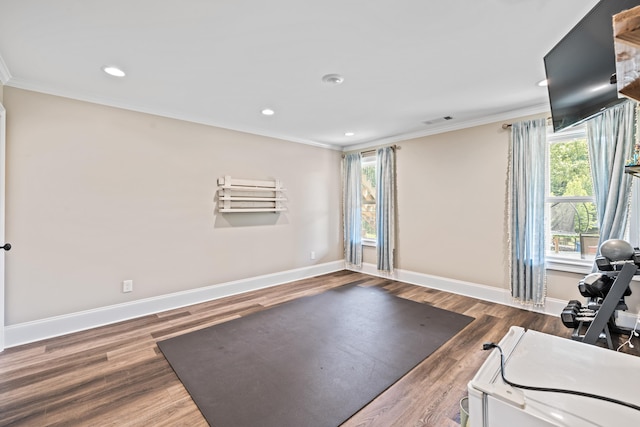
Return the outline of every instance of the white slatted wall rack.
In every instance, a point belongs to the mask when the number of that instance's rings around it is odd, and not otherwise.
[[[280,212],[288,210],[285,205],[286,199],[284,196],[285,190],[279,180],[254,180],[231,178],[229,175],[218,179],[218,211],[223,213],[242,212]]]

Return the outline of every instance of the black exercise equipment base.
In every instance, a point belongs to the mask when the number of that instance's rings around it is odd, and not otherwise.
[[[593,318],[590,322],[580,322],[573,332],[571,338],[589,344],[595,344],[600,339],[605,338],[609,348],[613,349],[611,337],[611,333],[620,333],[627,334],[632,331],[617,326],[614,321],[615,317],[614,314],[630,283],[638,269],[635,263],[630,262],[623,265],[622,269],[617,273],[616,278],[600,307]],[[581,331],[586,328],[586,332],[581,336]]]

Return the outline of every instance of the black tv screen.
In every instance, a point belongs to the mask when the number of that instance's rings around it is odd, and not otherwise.
[[[615,74],[616,70],[612,18],[617,13],[640,5],[640,0],[601,0],[544,58],[551,112],[554,131],[558,131],[582,122],[603,110],[624,100],[618,96]]]

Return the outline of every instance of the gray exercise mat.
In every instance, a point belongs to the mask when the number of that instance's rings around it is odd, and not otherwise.
[[[159,342],[158,345],[210,425],[216,427],[334,427],[340,425],[404,375],[471,322],[474,318],[393,296],[381,289],[346,285],[317,295],[300,298],[241,318]]]

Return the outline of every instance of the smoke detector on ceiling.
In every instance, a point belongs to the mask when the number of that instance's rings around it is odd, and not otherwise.
[[[327,84],[334,85],[338,85],[344,82],[344,77],[338,74],[327,74],[322,77],[322,81]]]

